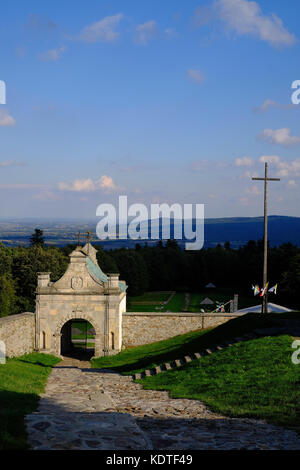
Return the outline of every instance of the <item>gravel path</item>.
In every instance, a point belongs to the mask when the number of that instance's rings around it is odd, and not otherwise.
[[[41,397],[37,412],[27,415],[26,423],[31,449],[76,449],[80,450],[87,449],[121,450],[130,449],[178,450],[217,449],[300,449],[300,436],[291,431],[259,421],[248,419],[232,419],[210,412],[203,403],[197,400],[179,399],[170,399],[167,392],[144,390],[129,377],[98,369],[91,369],[88,362],[84,363],[73,359],[65,358],[61,363],[54,367],[48,379],[45,392]]]

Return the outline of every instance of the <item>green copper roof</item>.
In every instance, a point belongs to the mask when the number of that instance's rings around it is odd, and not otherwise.
[[[95,277],[102,281],[102,282],[106,282],[108,281],[108,277],[103,273],[99,266],[98,266],[92,261],[90,257],[87,257],[87,262],[88,268],[91,272],[91,273],[95,275]]]
[[[98,279],[105,283],[106,282],[108,281],[108,278],[106,274],[104,274],[100,267],[94,263],[90,257],[88,255],[87,260],[87,264],[88,268],[93,275]],[[127,288],[127,285],[123,282],[119,281],[119,288],[121,292],[125,292]]]

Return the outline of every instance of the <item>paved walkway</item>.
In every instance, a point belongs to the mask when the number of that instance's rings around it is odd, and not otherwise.
[[[107,371],[90,368],[90,364],[66,357],[61,363],[54,367],[49,377],[45,393],[41,396],[38,411],[25,417],[30,444],[33,449],[94,449],[117,450],[132,449],[177,450],[217,449],[300,449],[300,436],[293,432],[259,421],[248,419],[231,419],[211,412],[199,400],[177,399],[170,399],[167,392],[144,390],[139,384],[135,384],[131,378]]]

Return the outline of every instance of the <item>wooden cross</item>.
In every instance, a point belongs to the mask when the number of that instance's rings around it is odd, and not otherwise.
[[[91,237],[91,233],[89,229],[86,233],[87,233],[87,237],[88,251],[88,256],[89,254],[89,248]]]
[[[280,178],[268,178],[268,164],[269,163],[265,162],[265,174],[264,178],[252,177],[252,180],[264,181],[264,252],[263,275],[263,290],[267,284],[267,252],[268,248],[267,231],[267,226],[268,214],[267,210],[268,196],[268,181],[280,181]],[[262,298],[262,313],[267,313],[267,292],[265,292]]]

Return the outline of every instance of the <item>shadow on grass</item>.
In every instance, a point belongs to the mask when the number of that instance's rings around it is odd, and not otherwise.
[[[300,313],[271,313],[264,315],[260,313],[250,313],[230,320],[204,333],[200,330],[192,335],[182,335],[177,337],[143,346],[126,349],[117,355],[110,357],[92,359],[92,367],[99,368],[108,368],[123,374],[131,374],[145,370],[147,368],[151,368],[176,359],[179,359],[193,352],[200,352],[223,342],[244,334],[249,333],[256,329],[281,327],[285,329],[289,323],[290,325],[288,334],[292,334],[292,328],[297,329],[297,324],[294,328],[292,323],[296,324],[295,320],[300,323]],[[176,344],[173,343],[176,338]]]
[[[0,401],[1,405],[0,412],[0,450],[23,449],[28,449],[27,439],[27,435],[24,420],[24,416],[35,411],[38,405],[39,399],[39,395],[32,393],[20,393],[6,390],[4,391],[0,391]]]

